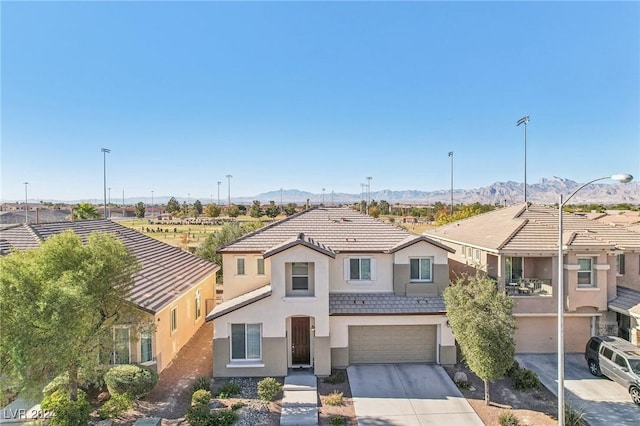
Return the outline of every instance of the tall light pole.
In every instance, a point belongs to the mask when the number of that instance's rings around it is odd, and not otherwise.
[[[109,187],[108,190],[108,208],[109,218],[110,216],[110,206],[111,202],[110,199],[111,187]]]
[[[29,183],[29,182],[24,181],[25,189],[25,224],[29,223],[28,222],[28,191],[27,187]]]
[[[322,188],[322,204],[324,207],[325,199],[325,188]]]
[[[280,210],[282,213],[283,209],[283,189],[281,186],[280,191]]]
[[[154,214],[154,190],[151,190],[151,217],[153,220]]]
[[[124,219],[125,215],[125,192],[123,188],[122,193],[122,216]]]
[[[217,205],[220,206],[220,187],[222,183],[221,181],[217,181]]]
[[[453,151],[449,151],[448,155],[450,158],[450,164],[451,162],[450,171],[451,188],[450,192],[451,202],[450,211],[450,215],[453,216],[453,210],[454,206],[453,197],[454,186],[453,173],[453,163],[454,153]]]
[[[367,198],[366,213],[369,214],[369,207],[371,195],[371,182],[372,178],[373,177],[369,176],[367,178],[366,176],[367,182]]]
[[[526,143],[527,137],[527,124],[529,121],[529,116],[525,116],[517,121],[517,127],[524,123],[524,199],[525,205],[527,202],[527,147]]]
[[[230,197],[230,181],[233,175],[229,174],[225,176],[228,180],[228,206],[229,208],[231,204]]]
[[[106,170],[106,154],[111,152],[111,150],[107,148],[101,148],[101,152],[103,153],[103,161],[104,193],[104,218],[106,219],[108,218],[107,203],[107,197]]]
[[[366,209],[366,194],[365,189],[366,185],[365,183],[361,183],[361,189],[362,201],[364,201],[365,203],[365,207]],[[365,209],[363,209],[361,206],[361,213],[364,213]]]
[[[557,394],[558,402],[558,426],[564,426],[564,409],[565,405],[564,400],[564,332],[563,328],[564,302],[564,276],[563,272],[564,268],[563,237],[563,207],[575,194],[588,185],[601,180],[610,179],[623,183],[627,183],[634,179],[632,175],[625,173],[602,177],[590,181],[584,184],[577,189],[563,201],[563,197],[560,193],[558,204],[558,275],[557,296],[558,300],[557,311],[557,340],[558,388]]]

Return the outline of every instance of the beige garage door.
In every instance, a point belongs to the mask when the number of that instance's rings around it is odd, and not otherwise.
[[[417,326],[349,326],[349,356],[350,364],[389,363],[432,362],[436,362],[436,326],[427,326],[423,325]]]
[[[555,317],[517,317],[517,329],[515,334],[516,348],[516,353],[550,353],[557,352],[557,323]],[[564,344],[565,352],[584,352],[585,346],[591,334],[591,317],[564,317]]]

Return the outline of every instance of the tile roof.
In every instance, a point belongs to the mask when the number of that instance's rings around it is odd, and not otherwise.
[[[141,264],[141,270],[134,279],[134,286],[129,297],[131,301],[150,313],[158,312],[200,281],[213,274],[219,269],[217,265],[155,239],[146,236],[136,231],[109,220],[100,219],[80,221],[21,225],[0,231],[0,241],[5,240],[15,249],[29,249],[38,247],[41,242],[52,236],[71,229],[85,241],[92,232],[105,232],[116,236],[136,257]]]
[[[424,314],[445,314],[446,310],[443,298],[438,296],[434,297],[413,297],[399,296],[392,293],[329,293],[329,309],[330,315],[371,315]]]
[[[322,244],[307,236],[301,233],[299,235],[291,239],[280,244],[274,246],[268,250],[264,252],[264,257],[265,259],[278,253],[285,250],[297,245],[302,245],[311,249],[319,252],[333,258],[336,256],[335,252],[328,248]]]
[[[545,251],[557,251],[558,227],[558,212],[556,208],[538,205],[530,205],[526,209],[524,204],[504,208],[448,224],[435,229],[426,231],[425,235],[439,240],[471,245],[495,251],[522,251],[526,250]],[[640,237],[635,233],[623,228],[613,226],[575,214],[563,213],[564,244],[570,249],[593,247],[607,249],[640,250]]]
[[[272,293],[271,285],[266,285],[259,288],[226,301],[216,306],[206,317],[206,321],[210,321],[223,316],[229,313],[263,299],[270,296]]]
[[[609,301],[608,304],[609,309],[611,309],[626,312],[632,312],[640,315],[640,291],[637,291],[623,287],[619,286],[617,288],[617,297]]]
[[[280,221],[273,223],[240,238],[217,251],[222,252],[266,252],[286,242],[296,238],[302,233],[309,238],[333,252],[388,252],[412,235],[407,231],[397,226],[383,222],[372,217],[355,211],[350,208],[326,207],[328,208],[314,208],[298,213]],[[442,247],[442,245],[431,241],[431,243]]]

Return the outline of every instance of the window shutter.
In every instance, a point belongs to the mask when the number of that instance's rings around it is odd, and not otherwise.
[[[371,258],[370,260],[371,272],[371,280],[375,281],[376,279],[377,281],[377,269],[376,260],[375,258]]]
[[[350,280],[350,260],[349,258],[345,258],[344,261],[344,280],[346,281]]]

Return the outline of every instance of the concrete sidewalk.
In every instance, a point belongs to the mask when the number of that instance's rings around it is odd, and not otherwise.
[[[318,398],[317,391],[317,379],[313,374],[304,372],[293,373],[286,376],[284,385],[280,424],[282,426],[295,426],[318,425],[318,413],[317,402]]]

